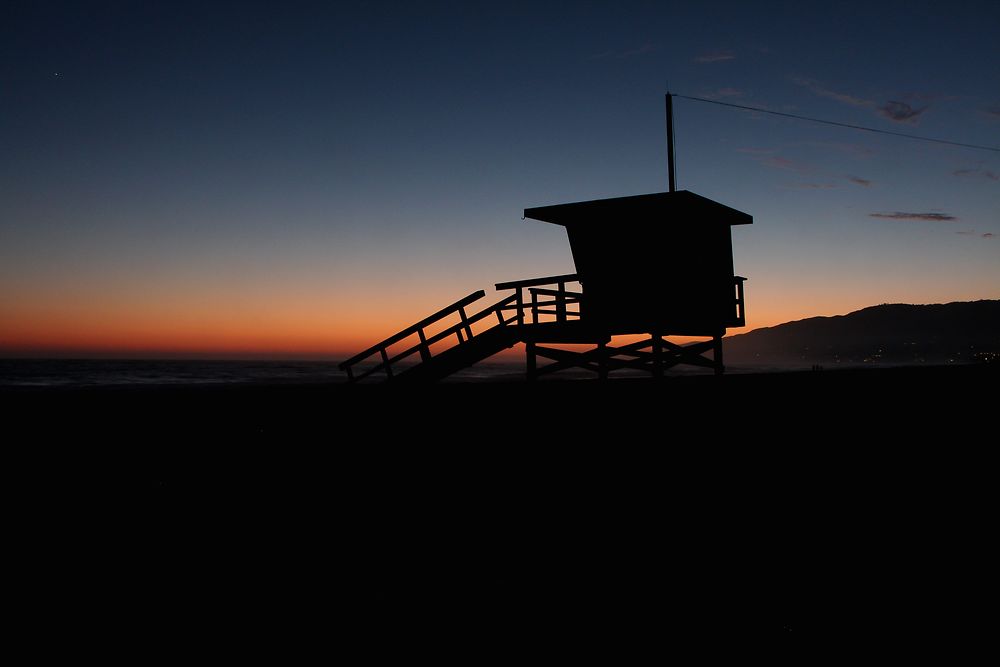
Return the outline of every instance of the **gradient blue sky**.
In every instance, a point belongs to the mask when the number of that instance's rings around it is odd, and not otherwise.
[[[993,146],[1000,144],[1000,2],[558,3],[36,2],[5,5],[0,29],[0,354],[176,352],[335,355],[374,341],[451,301],[497,281],[570,272],[573,268],[563,229],[520,219],[524,207],[666,190],[663,97],[665,90],[839,121]],[[754,215],[755,225],[734,229],[736,272],[748,276],[749,328],[885,302],[923,303],[1000,297],[1000,154],[905,140],[676,100],[678,185]]]

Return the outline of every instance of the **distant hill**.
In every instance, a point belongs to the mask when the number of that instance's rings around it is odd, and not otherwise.
[[[841,316],[808,318],[725,338],[726,364],[814,365],[884,363],[932,363],[1000,361],[1000,299],[928,305],[889,304],[870,307]]]

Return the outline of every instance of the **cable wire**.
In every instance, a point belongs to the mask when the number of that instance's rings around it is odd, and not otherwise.
[[[673,94],[675,97],[739,109],[769,114],[852,129],[901,137],[918,140],[955,146],[995,152],[1000,152],[1000,147],[995,147],[951,141],[947,140],[886,130],[810,117],[743,105],[696,97],[677,94]]]

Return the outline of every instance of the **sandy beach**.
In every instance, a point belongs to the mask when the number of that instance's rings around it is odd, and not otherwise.
[[[17,443],[10,451],[25,460],[17,506],[39,537],[37,557],[49,565],[51,585],[89,588],[98,572],[101,590],[157,614],[180,603],[190,614],[256,623],[266,616],[306,631],[337,632],[378,652],[426,644],[453,648],[467,640],[501,650],[532,637],[618,657],[669,641],[695,644],[739,636],[789,651],[804,642],[839,636],[918,637],[932,627],[937,635],[983,622],[959,600],[977,581],[983,562],[989,444],[977,431],[988,415],[996,369],[988,365],[590,382],[446,383],[413,392],[386,386],[279,385],[5,390],[3,399]]]

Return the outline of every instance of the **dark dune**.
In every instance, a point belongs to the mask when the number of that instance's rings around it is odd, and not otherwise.
[[[5,391],[2,396],[14,441],[15,514],[29,537],[16,542],[27,567],[45,572],[37,586],[131,608],[142,628],[178,622],[201,627],[235,627],[282,639],[289,654],[314,645],[331,654],[362,648],[371,654],[527,655],[516,647],[537,639],[549,648],[530,655],[607,657],[619,662],[654,651],[662,656],[683,646],[729,651],[737,640],[793,653],[811,645],[876,638],[902,642],[940,638],[943,645],[985,623],[965,596],[981,584],[989,557],[990,436],[979,435],[990,414],[995,365],[640,380],[449,384],[404,393],[385,386],[249,386]]]

